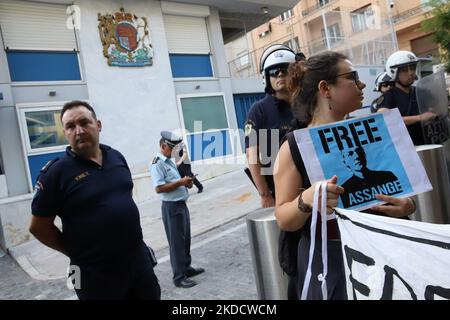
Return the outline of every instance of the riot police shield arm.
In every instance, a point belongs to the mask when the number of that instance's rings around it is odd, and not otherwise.
[[[263,208],[270,207],[274,207],[274,200],[273,196],[270,191],[269,187],[266,180],[262,174],[262,169],[261,165],[259,161],[258,153],[258,149],[257,145],[247,147],[246,153],[248,164],[253,180],[261,197],[261,205]]]
[[[64,254],[68,257],[68,254],[63,244],[62,237],[62,233],[56,225],[54,224],[55,216],[51,217],[47,217],[32,215],[29,230],[34,237],[45,245]]]
[[[420,121],[421,121],[421,115],[414,115],[412,116],[402,116],[403,122],[404,120],[405,125],[411,125]],[[390,110],[389,108],[380,108],[376,111],[379,112],[386,112]]]

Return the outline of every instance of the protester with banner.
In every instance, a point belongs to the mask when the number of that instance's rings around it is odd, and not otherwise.
[[[328,51],[312,57],[305,62],[297,62],[293,71],[289,76],[288,83],[298,83],[299,90],[293,91],[292,103],[294,115],[299,121],[302,127],[313,127],[343,120],[347,114],[361,107],[363,99],[363,89],[366,85],[360,81],[358,74],[349,60],[342,54]],[[301,229],[302,235],[298,247],[298,296],[301,296],[309,256],[311,215],[315,186],[311,186],[308,176],[293,133],[287,135],[287,142],[281,146],[275,165],[274,176],[276,195],[275,213],[278,224],[282,230],[293,231]],[[339,232],[335,218],[327,221],[328,251],[328,273],[327,280],[328,294],[327,299],[346,299],[345,276]],[[415,211],[415,204],[411,198],[396,198],[384,195],[376,195],[378,200],[386,202],[387,206],[377,205],[370,208],[380,214],[395,217],[404,217]],[[326,208],[327,214],[331,214],[338,203],[339,196],[345,191],[337,182],[339,177],[335,176],[327,181],[327,197]],[[307,299],[322,299],[321,282],[318,277],[322,269],[322,264],[319,259],[314,258],[312,265],[312,273],[310,289],[307,293]],[[314,250],[314,257],[320,257],[320,250]],[[321,239],[320,228],[316,231],[317,239]]]

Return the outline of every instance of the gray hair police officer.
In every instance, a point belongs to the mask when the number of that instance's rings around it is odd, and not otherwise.
[[[191,188],[193,183],[192,177],[186,176],[182,178],[179,173],[175,163],[171,160],[173,148],[183,139],[167,131],[161,131],[160,151],[153,160],[150,168],[152,181],[156,192],[160,195],[162,202],[162,218],[167,238],[170,248],[170,259],[173,272],[173,281],[176,287],[189,288],[195,286],[197,283],[189,278],[204,272],[203,268],[192,268],[191,263],[190,246],[191,240],[189,211],[186,204],[188,196],[187,188]]]

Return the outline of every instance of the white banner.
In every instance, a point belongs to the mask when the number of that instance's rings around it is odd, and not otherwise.
[[[349,299],[394,300],[427,300],[450,299],[450,225],[439,225],[373,215],[342,209],[337,209],[337,218],[341,235],[347,286],[347,294]]]

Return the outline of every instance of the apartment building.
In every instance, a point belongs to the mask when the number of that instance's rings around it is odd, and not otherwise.
[[[438,56],[437,45],[431,41],[431,35],[419,30],[421,22],[425,19],[425,13],[429,10],[423,0],[301,0],[292,8],[266,23],[251,31],[251,41],[246,41],[249,47],[240,49],[240,61],[245,61],[246,65],[239,64],[235,57],[230,57],[228,61],[234,61],[229,65],[232,72],[243,76],[252,72],[258,72],[256,67],[263,50],[272,43],[283,43],[296,50],[301,50],[308,56],[330,49],[343,52],[351,58],[355,65],[383,65],[390,54],[397,50],[409,50],[415,52],[419,57]],[[245,52],[249,52],[248,57],[243,57]]]

